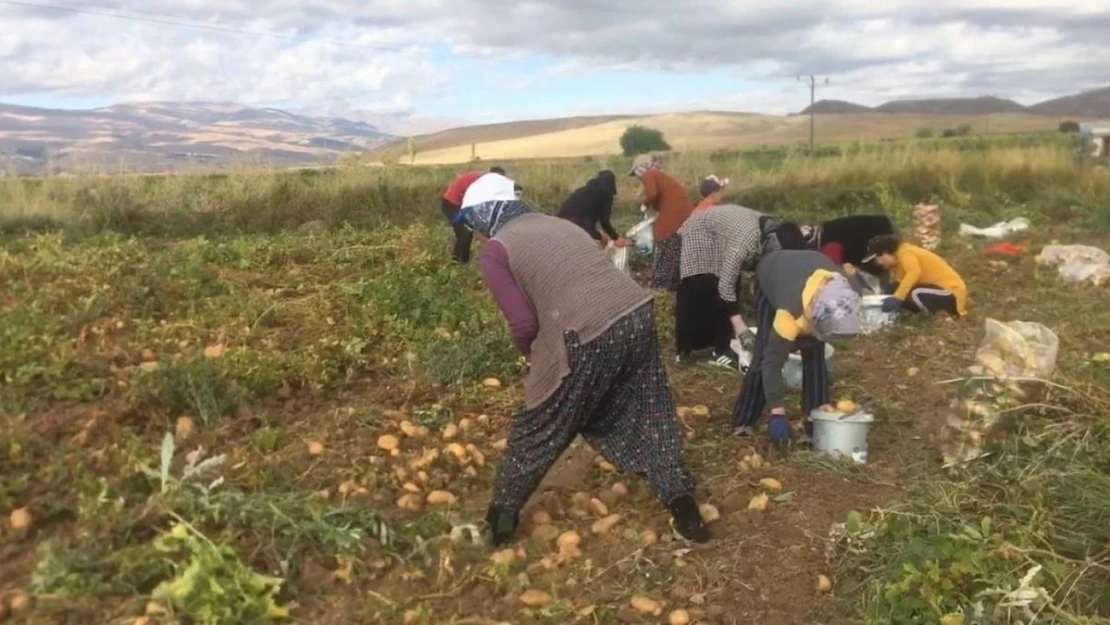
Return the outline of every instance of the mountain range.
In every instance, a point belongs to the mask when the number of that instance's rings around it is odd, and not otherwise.
[[[1096,118],[1110,117],[1110,87],[1106,87],[1048,100],[1027,106],[1010,99],[988,96],[968,98],[913,99],[891,101],[872,107],[841,100],[820,100],[798,114],[853,114],[876,113],[922,115],[968,115],[1015,114],[1021,113],[1057,117]]]
[[[258,161],[277,166],[300,166],[330,162],[343,153],[365,152],[416,130],[438,130],[467,121],[356,113],[361,119],[324,115],[312,115],[231,103],[185,102],[149,102],[116,105],[90,110],[64,110],[0,104],[0,170],[27,173],[88,170],[165,171],[198,166],[207,169],[227,167],[237,161]]]
[[[800,141],[807,130],[793,120],[810,112],[835,119],[821,130],[824,140],[850,140],[908,136],[920,128],[989,120],[985,132],[1023,132],[1052,130],[1061,119],[1110,118],[1110,86],[1027,106],[1012,100],[995,97],[901,100],[870,107],[844,101],[822,100],[798,114],[786,116],[728,112],[693,112],[650,116],[606,115],[472,125],[461,119],[416,117],[343,109],[289,111],[233,103],[187,102],[124,103],[90,110],[64,110],[0,104],[0,173],[40,174],[45,172],[108,171],[150,172],[189,169],[225,169],[245,160],[283,168],[327,164],[345,154],[369,152],[383,159],[405,159],[408,137],[412,135],[419,154],[413,162],[462,164],[474,158],[525,158],[608,154],[617,150],[619,134],[631,123],[647,124],[665,130],[668,141],[678,149],[710,149]]]

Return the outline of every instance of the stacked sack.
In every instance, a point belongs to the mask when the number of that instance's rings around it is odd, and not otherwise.
[[[915,238],[923,248],[934,252],[939,246],[941,234],[941,225],[938,205],[917,204],[914,209],[912,216]]]

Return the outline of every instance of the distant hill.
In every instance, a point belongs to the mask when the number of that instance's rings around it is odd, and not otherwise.
[[[1026,106],[1013,100],[995,97],[914,99],[889,101],[875,107],[871,107],[840,100],[821,100],[798,114],[832,115],[878,113],[906,115],[977,115],[1016,114],[1020,113],[1058,117],[1093,118],[1110,117],[1110,86]]]
[[[413,139],[418,152],[427,152],[460,145],[469,146],[471,143],[508,140],[555,132],[567,131],[623,119],[631,119],[637,117],[632,115],[601,115],[518,121],[479,125],[451,129],[435,133],[417,136]],[[408,153],[408,139],[398,139],[378,149],[377,154],[385,158],[405,158]]]
[[[819,100],[799,113],[800,115],[819,114],[849,114],[875,112],[870,107],[842,100]]]
[[[1039,103],[1029,107],[1030,111],[1037,114],[1081,118],[1097,118],[1110,117],[1110,86],[1073,95],[1054,99]]]
[[[342,153],[367,151],[396,138],[368,123],[335,117],[311,117],[271,108],[260,108],[231,103],[178,102],[120,104],[92,110],[60,110],[0,104],[0,169],[35,173],[46,170],[111,169],[123,168],[132,171],[164,171],[201,163],[207,168],[226,166],[237,160],[252,159],[280,166],[330,162]]]
[[[984,97],[905,100],[887,102],[875,108],[875,112],[896,114],[939,115],[982,115],[1006,113],[1027,113],[1027,108],[1016,101],[986,96]]]

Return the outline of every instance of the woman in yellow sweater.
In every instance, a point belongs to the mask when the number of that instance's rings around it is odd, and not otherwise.
[[[892,296],[883,301],[883,312],[892,312],[903,309],[919,313],[929,313],[946,312],[954,316],[966,316],[967,287],[960,275],[944,260],[936,254],[919,246],[904,242],[896,234],[874,236],[868,243],[868,256],[861,262],[866,263],[873,261],[888,272],[894,285]]]

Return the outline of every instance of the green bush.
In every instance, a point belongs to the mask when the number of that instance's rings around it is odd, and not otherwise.
[[[628,157],[649,153],[655,151],[668,151],[672,148],[665,140],[662,131],[639,125],[634,125],[627,128],[620,139],[620,144],[623,154]]]

